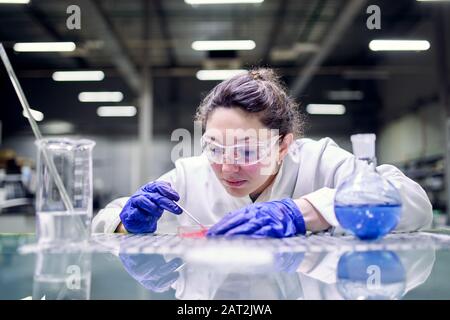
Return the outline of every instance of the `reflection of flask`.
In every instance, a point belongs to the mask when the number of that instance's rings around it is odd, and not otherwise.
[[[405,293],[406,281],[406,273],[402,263],[397,255],[392,251],[379,251],[357,252],[351,252],[343,254],[340,258],[337,271],[337,288],[344,298],[349,299],[397,299],[402,297]]]
[[[401,213],[401,197],[397,189],[387,180],[377,173],[376,169],[375,146],[375,134],[360,134],[351,136],[354,154],[356,159],[356,171],[349,177],[338,187],[336,192],[334,206],[336,217],[342,227],[350,231],[361,239],[376,239],[382,237],[394,229],[398,223]]]

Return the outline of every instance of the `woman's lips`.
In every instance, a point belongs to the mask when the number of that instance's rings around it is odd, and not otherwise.
[[[239,187],[246,183],[246,180],[231,180],[223,179],[223,180],[227,186],[232,187]]]

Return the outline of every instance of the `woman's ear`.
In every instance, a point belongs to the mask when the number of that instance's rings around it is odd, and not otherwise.
[[[279,149],[279,161],[283,161],[289,150],[290,145],[292,144],[294,139],[294,135],[291,133],[289,133],[284,136],[280,144]]]

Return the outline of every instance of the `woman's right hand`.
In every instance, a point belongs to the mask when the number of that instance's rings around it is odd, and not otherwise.
[[[173,189],[171,187],[169,183],[161,181],[154,181],[142,187],[133,195],[130,198],[125,205],[120,214],[120,218],[123,225],[126,230],[131,233],[152,233],[156,231],[157,226],[157,222],[165,210],[169,211],[175,214],[182,214],[182,209],[174,202],[179,200],[180,198],[177,192]]]

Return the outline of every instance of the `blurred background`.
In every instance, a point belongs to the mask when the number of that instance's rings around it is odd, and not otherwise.
[[[179,141],[171,141],[171,133],[179,127],[194,132],[193,117],[201,98],[221,80],[243,69],[261,66],[276,68],[290,93],[300,104],[300,112],[307,115],[306,138],[332,137],[343,149],[351,150],[350,134],[376,132],[378,162],[395,164],[427,191],[434,208],[434,226],[442,226],[448,222],[448,149],[450,132],[449,75],[450,1],[385,0],[381,1],[347,0],[95,0],[0,0],[0,40],[4,45],[33,110],[33,115],[45,136],[62,136],[93,139],[97,142],[94,152],[94,210],[98,210],[115,198],[131,194],[142,184],[159,176],[172,168],[171,150]],[[36,150],[32,133],[4,67],[0,67],[0,232],[33,232]],[[378,40],[396,40],[387,43]]]

